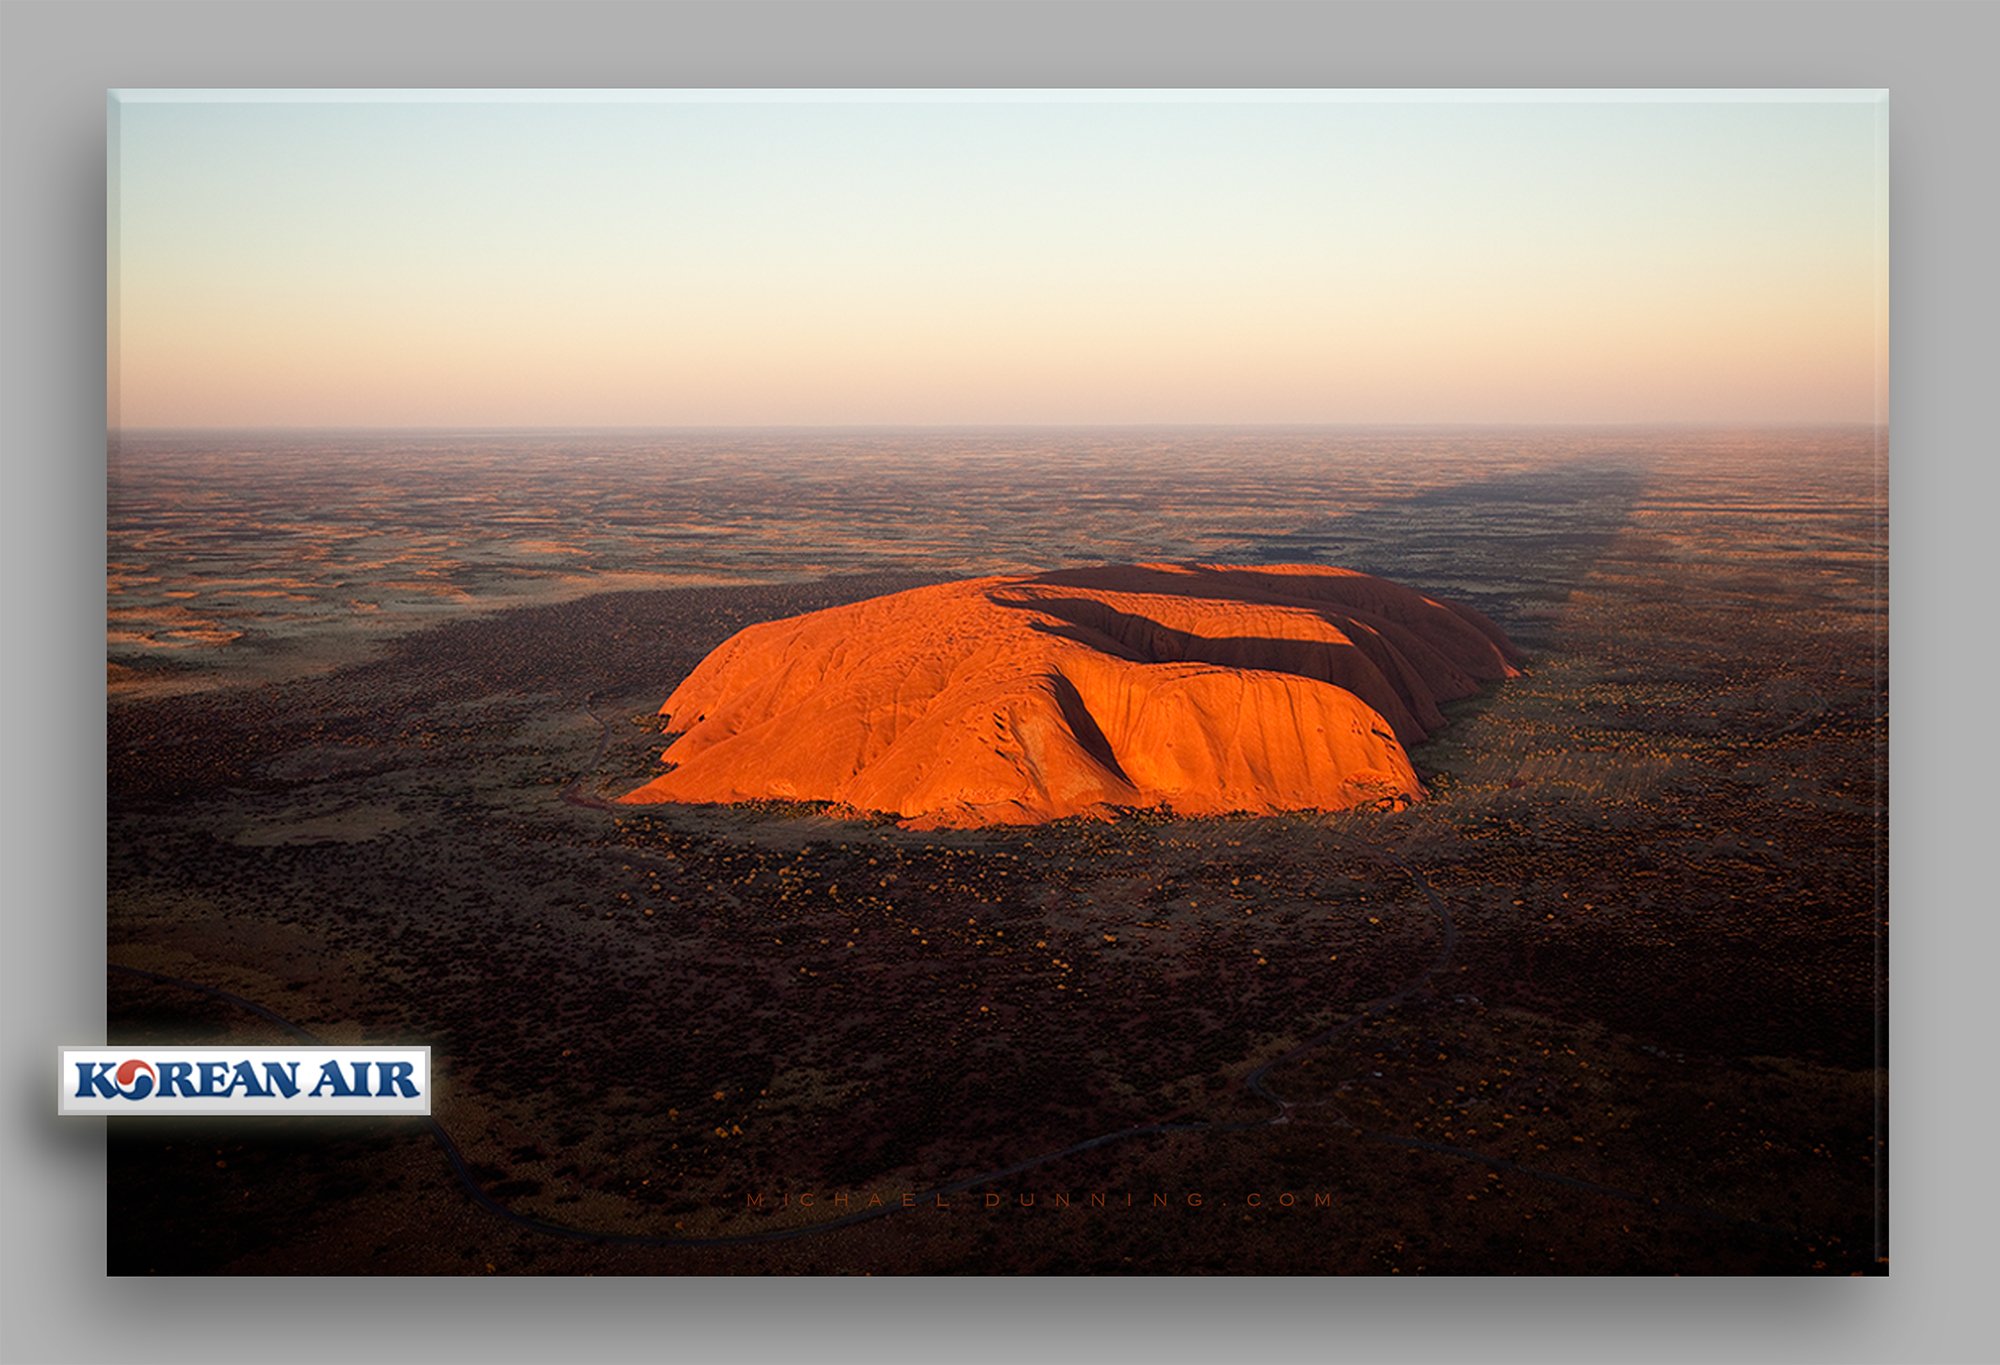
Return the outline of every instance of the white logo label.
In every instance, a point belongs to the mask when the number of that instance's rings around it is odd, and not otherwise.
[[[59,1115],[242,1115],[340,1115],[431,1114],[429,1047],[152,1047],[142,1045],[123,1048],[60,1048]]]

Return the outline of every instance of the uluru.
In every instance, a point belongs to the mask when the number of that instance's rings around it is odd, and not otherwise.
[[[1484,615],[1367,574],[1326,566],[1137,564],[985,577],[920,588],[745,628],[719,646],[670,694],[660,711],[674,737],[662,756],[670,770],[620,799],[627,803],[820,802],[922,828],[1022,824],[1148,808],[1188,816],[1339,809],[1420,800],[1424,791],[1406,750],[1445,722],[1439,706],[1518,673],[1519,652]]]

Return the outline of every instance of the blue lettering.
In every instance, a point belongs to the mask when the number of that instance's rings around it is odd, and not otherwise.
[[[198,1093],[193,1087],[191,1077],[193,1070],[192,1064],[184,1061],[169,1061],[161,1064],[159,1093],[163,1098],[175,1094],[188,1098],[197,1097]]]
[[[237,1063],[234,1069],[234,1077],[227,1089],[232,1096],[238,1088],[242,1088],[247,1096],[260,1098],[267,1097],[269,1092],[260,1085],[250,1063],[245,1061]]]
[[[115,1064],[103,1063],[77,1062],[76,1066],[79,1074],[79,1083],[74,1098],[88,1098],[92,1097],[115,1098],[120,1093],[110,1079]]]
[[[334,1097],[349,1097],[358,1093],[365,1094],[365,1090],[350,1086],[337,1061],[327,1061],[321,1068],[320,1079],[309,1095],[316,1097],[326,1093]],[[368,1063],[356,1063],[357,1079],[365,1087],[365,1073]]]
[[[390,1097],[398,1094],[406,1098],[415,1098],[419,1092],[409,1078],[414,1073],[413,1063],[397,1061],[384,1061],[377,1064],[379,1077],[376,1092],[377,1097]]]
[[[229,1064],[219,1061],[207,1061],[196,1064],[199,1083],[197,1093],[202,1096],[209,1097],[227,1093],[228,1089],[224,1082],[229,1073]]]
[[[299,1090],[297,1075],[298,1062],[294,1061],[288,1063],[264,1062],[265,1080],[265,1089],[251,1092],[267,1094],[278,1092],[286,1098],[296,1097]]]

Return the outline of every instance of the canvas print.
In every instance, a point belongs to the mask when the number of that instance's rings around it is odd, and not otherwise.
[[[436,1085],[430,1116],[113,1118],[107,1268],[115,1275],[1430,1274],[1886,1274],[1887,99],[1874,91],[118,91],[113,92],[109,168],[106,1037],[119,1047],[424,1046]]]

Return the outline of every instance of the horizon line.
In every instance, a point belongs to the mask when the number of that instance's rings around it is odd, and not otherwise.
[[[1713,431],[1839,429],[1887,430],[1888,419],[1823,419],[1746,419],[1726,421],[1677,419],[1572,420],[1234,421],[1190,422],[1152,421],[1085,422],[983,421],[910,422],[726,423],[342,424],[264,424],[252,423],[106,426],[107,437],[148,434],[230,433],[443,433],[822,431],[1247,431],[1494,430],[1690,430]]]

